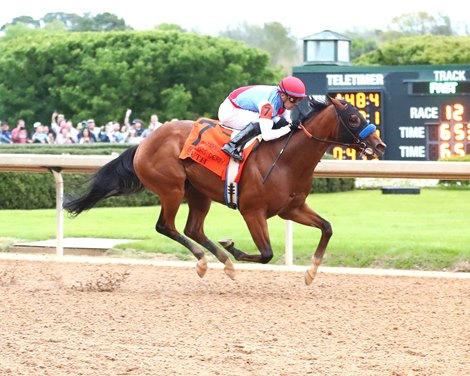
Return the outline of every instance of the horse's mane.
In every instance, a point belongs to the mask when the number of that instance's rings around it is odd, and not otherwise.
[[[326,96],[320,98],[316,96],[309,96],[308,104],[309,110],[305,113],[300,110],[300,113],[298,117],[298,120],[302,123],[319,113],[323,111],[326,107],[328,107],[331,103],[328,99],[328,97]]]

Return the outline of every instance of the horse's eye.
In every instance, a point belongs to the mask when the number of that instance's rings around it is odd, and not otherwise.
[[[351,115],[349,119],[349,123],[352,128],[356,128],[360,126],[361,122],[361,120],[359,116],[355,115]]]

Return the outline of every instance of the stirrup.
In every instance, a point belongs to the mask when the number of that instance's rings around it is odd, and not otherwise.
[[[243,156],[239,154],[237,149],[235,148],[234,148],[231,150],[230,150],[224,146],[224,147],[221,148],[221,150],[232,158],[236,161],[240,162],[243,161]]]
[[[241,162],[244,160],[244,157],[236,151],[238,150],[236,148],[233,153],[229,154],[231,157],[232,158],[236,161]]]

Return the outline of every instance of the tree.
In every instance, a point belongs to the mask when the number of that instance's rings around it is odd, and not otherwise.
[[[235,29],[229,29],[219,33],[220,36],[239,41],[245,42],[248,46],[255,47],[268,52],[271,57],[271,67],[282,67],[285,73],[290,73],[293,65],[298,65],[301,61],[301,50],[297,44],[297,39],[290,35],[290,31],[278,22],[265,23],[263,26],[251,25],[245,22],[241,24]]]
[[[13,26],[22,25],[32,30],[37,30],[41,29],[50,30],[57,30],[61,29],[69,31],[81,32],[88,31],[119,31],[130,30],[131,28],[127,26],[124,20],[110,13],[102,13],[97,15],[93,15],[90,13],[86,13],[82,16],[72,13],[57,12],[53,13],[48,13],[40,19],[36,20],[29,16],[22,16],[14,18],[11,23],[7,23],[0,28],[3,31],[7,31]]]
[[[74,122],[93,117],[101,125],[113,119],[121,119],[126,108],[132,108],[134,114],[140,118],[149,118],[152,113],[158,113],[162,119],[175,118],[196,118],[200,116],[216,117],[219,105],[230,91],[237,87],[258,82],[275,85],[280,79],[280,73],[269,67],[269,57],[267,53],[232,40],[175,31],[156,31],[144,32],[133,31],[100,33],[38,33],[0,42],[2,50],[0,57],[0,118],[8,120],[23,118],[30,124],[38,120],[47,123],[54,108],[71,117]]]
[[[353,61],[354,65],[403,65],[456,64],[470,64],[470,37],[450,36],[440,36],[425,35],[403,38],[380,45],[376,50],[364,55]]]
[[[413,13],[403,14],[394,18],[390,24],[384,30],[356,28],[344,31],[343,34],[348,36],[352,40],[351,49],[351,59],[353,60],[364,54],[368,53],[378,48],[384,43],[395,41],[401,38],[428,34],[433,35],[449,36],[454,35],[469,35],[468,26],[462,34],[462,26],[458,30],[454,28],[449,17],[443,13],[439,13],[436,17],[432,16],[425,12]]]
[[[40,27],[40,21],[36,20],[29,16],[21,16],[13,19],[11,23],[8,23],[4,25],[0,28],[1,31],[5,31],[8,26],[17,25],[22,25],[27,27],[31,29],[36,29]]]
[[[71,31],[77,29],[79,24],[82,17],[76,14],[60,12],[54,13],[48,13],[41,19],[44,24],[56,23],[60,23],[64,26],[65,30]]]
[[[77,31],[81,32],[88,31],[122,31],[132,29],[126,25],[125,20],[114,15],[106,12],[107,13],[102,13],[95,16],[89,13],[84,14],[84,16],[79,19],[76,27],[69,31]]]
[[[156,25],[154,29],[156,30],[165,31],[170,31],[185,32],[187,31],[180,26],[180,25],[168,23],[162,23],[157,25]]]
[[[391,30],[395,30],[407,35],[423,35],[427,34],[438,35],[452,35],[453,33],[450,18],[442,13],[435,17],[425,12],[418,12],[416,13],[409,13],[393,18],[390,27]]]
[[[344,35],[346,35],[351,39],[350,54],[350,59],[353,60],[357,58],[362,55],[374,50],[378,48],[378,36],[383,32],[379,30],[369,29],[365,30],[355,28],[344,32]]]

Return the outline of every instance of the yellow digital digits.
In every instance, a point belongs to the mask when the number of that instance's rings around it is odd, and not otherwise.
[[[439,125],[439,156],[441,159],[449,156],[456,155],[465,156],[465,142],[470,141],[470,125],[462,122],[464,118],[465,108],[461,103],[453,103],[444,106],[442,116],[445,121]]]

